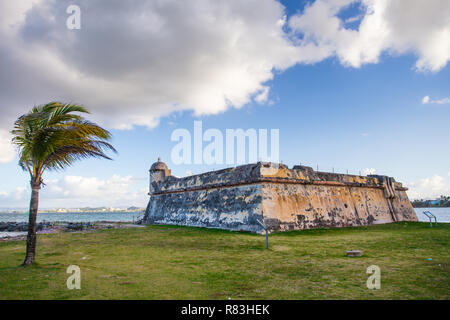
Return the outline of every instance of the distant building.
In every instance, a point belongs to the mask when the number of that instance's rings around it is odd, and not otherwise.
[[[432,206],[439,206],[441,203],[441,199],[436,199],[434,200],[429,200],[429,204]]]

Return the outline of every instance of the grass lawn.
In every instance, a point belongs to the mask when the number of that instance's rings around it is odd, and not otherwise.
[[[25,241],[0,242],[0,299],[281,299],[450,299],[450,224],[440,223],[438,227],[430,229],[429,223],[402,223],[357,228],[321,229],[289,232],[270,235],[270,250],[265,250],[265,237],[260,235],[209,229],[171,226],[148,226],[144,228],[102,230],[91,233],[67,233],[43,235],[38,236],[37,265],[25,268],[19,266],[24,257]],[[381,290],[369,290],[366,286],[366,269],[371,265],[378,265],[381,270]],[[67,277],[66,270],[69,265],[78,265],[81,269],[81,290],[68,290],[66,286]],[[363,250],[363,256],[358,258],[345,257],[345,250],[358,249]]]

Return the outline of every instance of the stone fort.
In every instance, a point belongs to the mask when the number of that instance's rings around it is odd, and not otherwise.
[[[265,224],[270,231],[283,231],[327,227],[337,227],[360,226],[389,223],[399,221],[417,221],[417,217],[406,193],[407,189],[391,177],[378,175],[362,176],[315,171],[310,167],[297,165],[290,169],[284,164],[261,162],[179,178],[172,176],[166,164],[159,160],[150,167],[150,198],[145,214],[143,222],[147,224],[165,224],[217,228],[262,233],[263,229],[258,220]]]

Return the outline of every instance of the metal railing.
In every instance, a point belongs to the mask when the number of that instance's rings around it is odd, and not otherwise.
[[[429,211],[423,211],[423,214],[427,216],[429,218],[430,222],[430,226],[431,228],[433,227],[432,222],[433,217],[435,222],[435,227],[437,227],[437,220],[436,216]]]

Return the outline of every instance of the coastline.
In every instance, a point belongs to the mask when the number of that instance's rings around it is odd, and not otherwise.
[[[37,230],[37,234],[45,234],[63,232],[93,232],[99,229],[123,228],[125,226],[139,226],[140,220],[144,212],[124,212],[119,213],[115,212],[99,213],[55,213],[46,213],[38,215]],[[21,240],[25,240],[27,229],[27,214],[21,213],[10,214],[0,213],[0,241]],[[420,222],[429,222],[428,218],[423,214],[423,211],[430,211],[437,216],[438,223],[450,223],[450,208],[431,208],[428,207],[424,208],[414,208],[417,216]],[[48,221],[49,218],[53,220]],[[54,220],[59,218],[60,220]]]
[[[37,223],[37,234],[46,234],[70,232],[74,233],[87,232],[94,232],[98,230],[105,229],[132,228],[145,227],[143,225],[127,222],[105,221],[98,221],[93,223],[89,222],[88,223],[68,222],[60,221],[62,222],[53,222]],[[4,222],[0,222],[0,241],[9,241],[26,240],[28,223]]]

